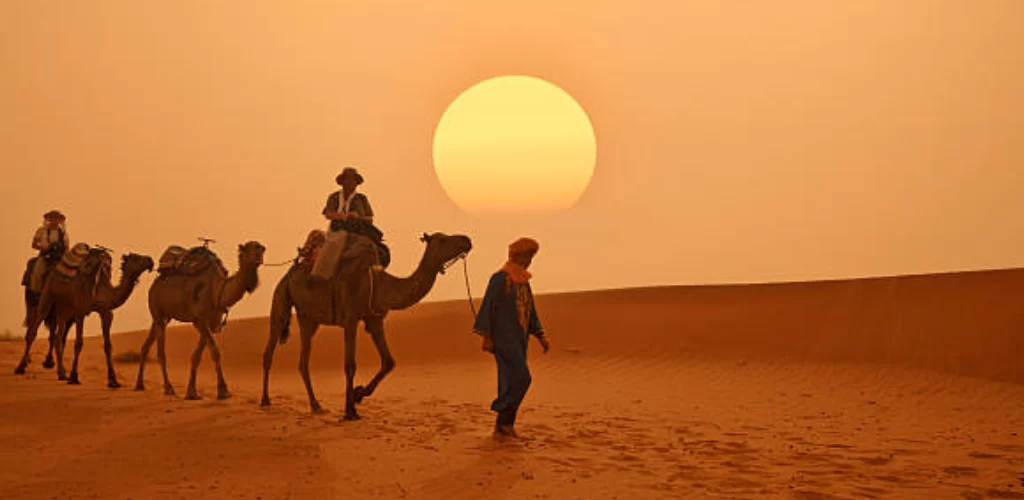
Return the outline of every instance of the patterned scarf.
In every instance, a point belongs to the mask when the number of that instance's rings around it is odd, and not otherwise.
[[[532,295],[529,284],[529,280],[532,276],[528,271],[519,264],[509,261],[504,265],[502,269],[506,274],[506,289],[509,294],[515,296],[518,321],[524,332],[528,332],[530,316],[532,308]]]
[[[515,292],[518,321],[524,333],[528,333],[530,316],[532,309],[532,295],[529,283],[532,276],[527,269],[515,261],[516,255],[535,254],[539,249],[539,243],[531,238],[520,238],[509,245],[509,258],[502,268],[506,275],[506,289],[510,295]]]

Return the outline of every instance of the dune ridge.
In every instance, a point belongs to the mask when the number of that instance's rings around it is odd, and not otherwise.
[[[667,361],[696,356],[718,356],[893,365],[1019,383],[1024,382],[1024,365],[1018,357],[1024,352],[1024,268],[908,276],[787,283],[659,287],[537,295],[538,311],[557,349],[590,356],[610,355],[620,359],[659,359]],[[477,359],[479,352],[470,330],[472,316],[466,300],[421,303],[405,311],[392,312],[387,323],[390,342],[400,364]],[[266,318],[248,318],[230,322],[223,339],[238,356],[261,356],[268,326]],[[336,333],[318,335],[317,351],[342,352],[337,328],[325,328]],[[140,343],[145,331],[118,335],[117,346],[122,350]],[[361,343],[359,357],[361,364],[375,360],[371,344]],[[174,326],[170,332],[188,330],[191,326]],[[280,349],[278,356],[290,356],[292,349]]]

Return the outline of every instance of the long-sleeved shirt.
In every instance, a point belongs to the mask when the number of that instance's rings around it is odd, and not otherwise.
[[[505,271],[498,271],[490,278],[481,307],[473,328],[476,333],[492,335],[497,343],[501,340],[518,337],[525,341],[527,336],[531,334],[541,338],[545,335],[534,304],[532,292],[529,283],[514,283]],[[529,315],[524,319],[522,315]]]
[[[44,225],[37,229],[33,239],[34,246],[44,250],[50,247],[52,244],[60,242],[66,250],[70,247],[67,232],[62,229],[63,228],[52,229]]]

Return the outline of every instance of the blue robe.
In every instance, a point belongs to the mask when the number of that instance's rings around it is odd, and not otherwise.
[[[512,283],[505,271],[499,271],[491,276],[478,316],[474,325],[474,331],[480,334],[490,333],[494,342],[494,355],[497,363],[498,379],[498,394],[490,408],[499,414],[499,424],[513,424],[519,408],[532,381],[526,358],[529,334],[544,336],[528,283],[520,284]],[[526,287],[525,294],[529,299],[529,316],[526,331],[520,323],[517,305],[517,287]]]

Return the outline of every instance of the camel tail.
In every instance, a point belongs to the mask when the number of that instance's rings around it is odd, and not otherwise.
[[[271,337],[277,336],[279,343],[283,344],[289,338],[293,303],[288,284],[288,276],[286,275],[281,280],[275,289],[273,298],[270,321]]]

